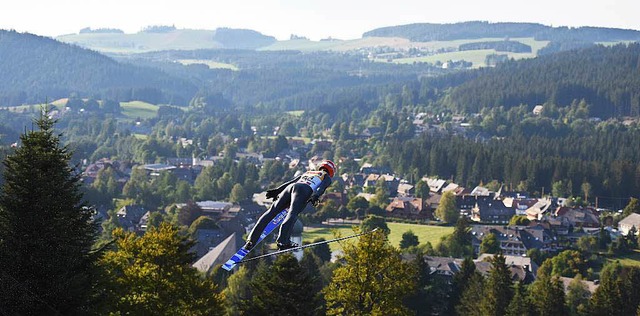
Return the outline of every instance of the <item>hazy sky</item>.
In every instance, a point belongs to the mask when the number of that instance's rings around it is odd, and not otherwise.
[[[291,34],[306,36],[315,40],[328,37],[347,39],[360,38],[363,32],[379,27],[423,22],[434,23],[451,23],[475,20],[494,22],[533,22],[556,26],[601,26],[640,30],[640,0],[498,0],[457,0],[439,1],[417,0],[317,0],[231,0],[223,1],[207,0],[55,0],[6,0],[0,7],[0,29],[8,29],[48,36],[76,33],[83,27],[100,28],[108,27],[121,29],[127,33],[134,33],[148,25],[174,25],[178,28],[207,29],[212,30],[220,27],[243,28],[252,29],[279,39],[288,39]]]

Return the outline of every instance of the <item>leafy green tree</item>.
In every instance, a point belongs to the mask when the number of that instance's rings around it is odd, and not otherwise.
[[[588,198],[592,191],[592,187],[590,183],[586,182],[583,182],[581,186],[581,189],[584,195],[584,201],[587,202],[588,202]]]
[[[459,217],[459,212],[456,205],[455,197],[451,191],[446,191],[442,196],[439,204],[435,212],[437,217],[442,221],[446,223],[452,223],[456,221]]]
[[[587,287],[583,282],[581,274],[577,274],[569,284],[567,288],[566,299],[566,304],[569,310],[570,315],[577,316],[581,315],[585,315],[589,309],[589,299],[591,295]]]
[[[509,226],[525,226],[529,224],[530,222],[526,215],[516,215],[512,217],[509,222]]]
[[[286,254],[278,257],[272,266],[267,269],[261,270],[253,276],[251,284],[251,290],[253,294],[251,305],[251,314],[258,315],[315,315],[316,310],[319,308],[319,303],[315,294],[313,276],[309,275],[301,267],[296,258],[290,254]]]
[[[360,214],[364,214],[365,210],[369,209],[369,203],[364,197],[360,196],[356,196],[349,200],[349,201],[347,205],[347,208],[351,211],[357,216]]]
[[[372,233],[361,236],[357,244],[343,244],[345,264],[336,269],[330,284],[324,291],[327,308],[327,315],[409,315],[409,311],[401,302],[408,294],[413,293],[416,286],[415,273],[413,266],[402,261],[399,252],[386,241],[384,232],[377,231]]]
[[[445,253],[440,254],[442,255],[456,257],[458,258],[471,256],[473,255],[472,238],[469,225],[467,219],[464,217],[460,217],[457,221],[452,234],[446,237],[442,243],[445,249],[444,248]]]
[[[323,263],[327,262],[331,260],[331,251],[329,245],[325,243],[314,247],[308,248],[308,250],[319,258],[322,263]],[[326,240],[323,238],[317,238],[312,241],[312,243],[314,243],[321,242]]]
[[[114,233],[116,250],[106,252],[99,265],[105,275],[100,287],[103,291],[100,296],[104,313],[145,314],[179,315],[188,311],[188,315],[223,315],[222,299],[216,292],[216,286],[209,280],[201,278],[197,270],[191,266],[195,256],[189,250],[194,244],[178,233],[178,229],[167,223],[162,223],[159,228],[150,228],[141,238],[132,233],[127,233],[118,228]]]
[[[177,218],[180,225],[190,226],[196,219],[200,217],[203,213],[202,209],[196,203],[192,201],[188,201],[185,205],[178,209]]]
[[[245,314],[246,309],[249,308],[249,302],[252,296],[251,291],[251,282],[250,284],[251,277],[249,271],[245,266],[241,266],[238,270],[229,277],[227,281],[227,286],[222,293],[225,299],[225,305],[226,315],[241,315]]]
[[[562,276],[569,277],[573,277],[577,274],[585,274],[588,267],[588,265],[582,254],[578,251],[574,250],[565,250],[560,253],[552,258],[549,259],[552,267],[552,275]]]
[[[4,160],[4,181],[0,194],[0,312],[13,315],[31,315],[79,314],[88,313],[91,308],[91,295],[95,282],[93,267],[97,257],[90,251],[97,234],[96,226],[91,218],[93,210],[82,202],[80,174],[70,166],[71,153],[60,142],[60,136],[53,131],[54,122],[44,113],[35,122],[38,129],[25,132],[20,137],[21,145]]]
[[[501,248],[500,247],[500,243],[496,235],[492,233],[489,233],[488,235],[484,237],[481,243],[480,248],[480,253],[484,253],[495,254],[499,252],[500,252]]]
[[[388,227],[386,223],[386,221],[383,217],[374,215],[371,215],[367,217],[367,218],[363,220],[361,224],[360,229],[364,232],[372,231],[373,229],[378,228],[384,232],[385,236],[386,236],[390,233],[390,229]]]
[[[416,183],[415,192],[416,197],[426,199],[428,198],[430,193],[430,189],[427,183],[421,180]]]
[[[596,251],[598,246],[598,242],[596,237],[592,236],[583,236],[578,239],[578,240],[576,244],[579,250],[584,253],[591,253]]]
[[[236,203],[247,199],[247,194],[242,185],[238,183],[236,183],[233,187],[229,196],[229,201],[234,202]]]
[[[403,233],[402,238],[400,242],[400,249],[406,249],[413,246],[417,246],[419,243],[418,236],[417,236],[413,233],[414,232],[410,230]]]
[[[561,180],[554,182],[552,185],[552,195],[555,197],[564,197],[568,196],[567,192],[567,188],[563,181]]]
[[[637,287],[638,282],[640,282],[640,268],[628,266],[623,266],[617,261],[606,265],[602,270],[600,276],[600,285],[596,290],[589,302],[589,310],[591,315],[631,315],[636,312],[636,308],[640,302],[640,292]]]
[[[632,197],[629,202],[625,207],[623,210],[623,217],[626,217],[633,213],[637,213],[640,214],[640,201],[636,198]]]
[[[511,279],[511,273],[506,263],[505,258],[502,254],[498,254],[489,259],[492,267],[487,278],[486,286],[483,298],[480,307],[484,315],[504,315],[513,296],[513,291]]]
[[[415,293],[407,297],[406,302],[407,307],[413,311],[418,315],[432,315],[433,304],[437,302],[431,292],[432,286],[432,281],[430,268],[426,259],[422,253],[418,252],[415,257],[416,258],[410,262],[414,265],[414,270],[416,273],[417,284]]]

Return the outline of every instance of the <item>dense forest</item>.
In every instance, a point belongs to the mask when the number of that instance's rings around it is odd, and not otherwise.
[[[469,113],[478,113],[482,108],[503,106],[507,109],[524,104],[532,108],[537,105],[546,103],[565,108],[575,100],[585,100],[589,106],[589,116],[604,118],[640,115],[640,91],[638,91],[640,76],[640,44],[631,44],[608,47],[600,46],[545,56],[534,59],[500,64],[496,68],[477,71],[472,78],[460,84],[457,80],[448,85],[454,87],[449,95],[442,102],[449,108]],[[423,86],[428,90],[432,84],[437,87],[448,81],[447,77],[424,81]]]
[[[176,104],[186,104],[192,95],[197,91],[197,87],[187,79],[171,76],[153,68],[137,67],[118,62],[99,53],[75,46],[64,44],[49,38],[28,34],[0,30],[0,92],[0,103],[4,106],[14,106],[26,103],[37,104],[52,99],[67,97],[74,92],[84,95],[104,95],[104,98],[120,100],[147,100],[154,103],[166,103],[172,101]]]
[[[484,21],[473,21],[449,24],[420,23],[379,28],[364,33],[363,37],[377,36],[382,37],[403,37],[417,42],[436,41],[442,41],[462,39],[501,38],[533,37],[538,40],[559,41],[575,40],[579,39],[585,41],[592,42],[623,40],[636,40],[640,38],[640,32],[635,30],[616,29],[593,27],[580,27],[576,28],[560,27],[552,27],[534,23],[492,23]]]

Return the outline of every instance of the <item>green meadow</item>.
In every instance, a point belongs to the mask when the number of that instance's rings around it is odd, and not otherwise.
[[[441,237],[453,233],[453,227],[449,227],[428,225],[401,223],[387,222],[390,232],[388,239],[391,245],[398,248],[402,238],[402,234],[410,230],[417,236],[421,245],[425,244],[429,241],[434,246],[440,242]],[[303,233],[303,241],[310,242],[318,238],[331,239],[337,236],[333,233],[337,233],[342,237],[354,234],[353,225],[349,224],[339,224],[335,225],[325,225],[318,227],[306,227]],[[332,251],[342,248],[339,243],[332,243],[330,246]]]
[[[141,101],[132,101],[128,102],[121,102],[122,114],[129,118],[142,118],[140,119],[152,118],[156,116],[158,110],[158,106],[148,103]]]

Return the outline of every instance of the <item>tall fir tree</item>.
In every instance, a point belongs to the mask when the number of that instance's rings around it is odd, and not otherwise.
[[[521,282],[517,282],[514,286],[514,294],[512,299],[507,308],[505,316],[527,316],[531,315],[530,305],[526,291],[526,287],[521,284]]]
[[[90,308],[90,298],[95,279],[93,274],[96,258],[90,251],[97,234],[96,226],[92,220],[92,209],[85,205],[80,190],[80,175],[70,164],[71,154],[66,146],[61,146],[60,135],[54,133],[54,121],[48,117],[45,111],[35,122],[38,129],[25,132],[20,138],[21,145],[4,160],[4,184],[0,193],[0,304],[2,312],[10,314],[73,314],[86,313]]]
[[[530,300],[537,315],[544,316],[563,315],[567,313],[568,311],[565,304],[565,294],[563,285],[558,276],[552,274],[551,260],[548,258],[538,270],[538,275],[536,280],[530,287]]]
[[[249,312],[250,315],[316,315],[320,305],[316,296],[317,292],[313,278],[302,269],[296,258],[289,254],[279,256],[276,260],[268,269],[261,269],[252,277],[251,288],[253,294]]]
[[[454,311],[456,306],[459,304],[461,298],[474,274],[477,274],[475,263],[471,257],[466,257],[462,263],[459,271],[454,274],[453,279],[451,283],[452,290],[449,299],[449,307],[450,311]]]
[[[481,309],[484,315],[504,315],[509,304],[513,296],[513,291],[511,279],[511,273],[505,262],[505,257],[500,253],[491,258],[490,262],[492,266],[487,279],[485,294],[481,304]]]

